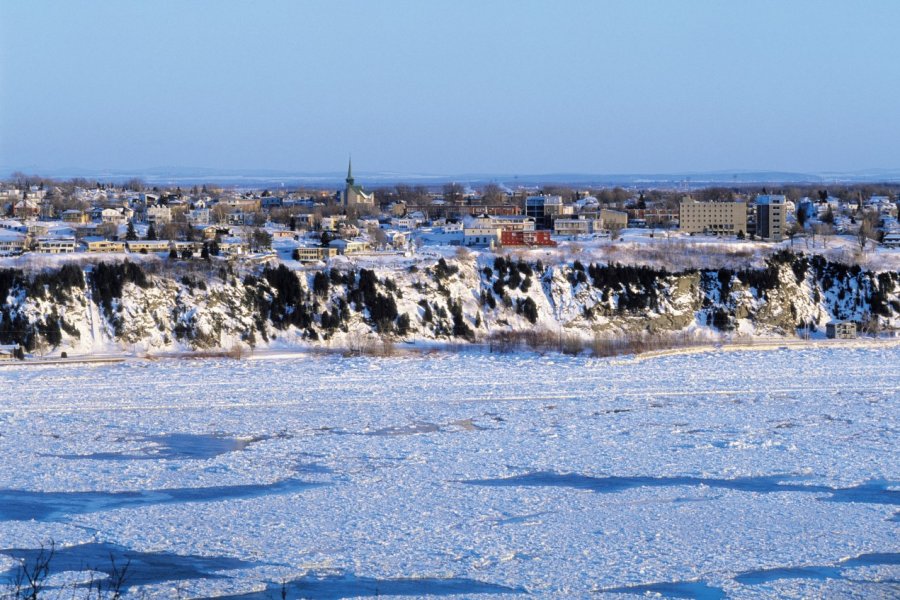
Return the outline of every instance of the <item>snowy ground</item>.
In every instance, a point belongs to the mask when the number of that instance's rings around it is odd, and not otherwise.
[[[85,581],[109,568],[109,554],[133,562],[125,581],[134,597],[199,597],[278,598],[284,580],[290,597],[333,598],[382,595],[482,597],[629,598],[652,592],[683,598],[897,597],[900,593],[900,451],[896,450],[900,425],[900,346],[869,348],[826,348],[676,355],[643,360],[465,353],[390,358],[315,356],[257,360],[169,360],[90,365],[4,367],[0,374],[0,577],[12,577],[20,558],[30,560],[41,543],[56,542],[52,583]]]

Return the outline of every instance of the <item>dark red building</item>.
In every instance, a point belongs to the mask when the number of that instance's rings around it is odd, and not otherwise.
[[[546,230],[530,231],[504,231],[501,232],[501,246],[544,246],[554,247],[558,244],[550,238],[551,232]]]

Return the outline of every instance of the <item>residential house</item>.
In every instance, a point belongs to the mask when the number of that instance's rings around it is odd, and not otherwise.
[[[148,224],[152,224],[157,229],[162,226],[171,222],[172,218],[172,212],[170,206],[149,206],[146,211],[146,219]]]
[[[135,253],[166,252],[170,251],[171,243],[169,240],[135,240],[128,242],[128,250]]]
[[[846,320],[841,321],[832,321],[826,324],[826,337],[833,339],[855,339],[857,336],[857,327],[855,322]]]
[[[109,223],[117,225],[122,225],[126,223],[127,219],[126,217],[120,209],[107,208],[100,211],[100,220],[104,223]]]
[[[76,250],[76,241],[74,237],[71,238],[37,238],[35,248],[38,253],[55,254],[74,253]]]
[[[84,245],[87,252],[124,252],[126,248],[126,245],[124,241],[113,241],[100,237],[91,236],[82,239],[81,242]]]
[[[210,222],[210,210],[207,208],[193,208],[185,213],[186,220],[188,224],[195,227],[198,226],[208,225]]]
[[[19,344],[0,344],[0,360],[5,361],[12,360],[16,358],[16,356],[20,350]]]
[[[87,224],[90,219],[88,214],[81,210],[75,209],[68,209],[60,213],[60,217],[62,221],[71,224]]]
[[[884,247],[889,248],[900,248],[900,232],[890,232],[885,234],[883,238],[881,243]]]
[[[329,247],[337,250],[339,254],[347,255],[350,254],[365,252],[370,250],[370,246],[368,242],[360,240],[352,240],[336,239],[329,242]]]
[[[26,234],[22,232],[5,229],[0,229],[0,255],[13,255],[23,253],[26,249]]]
[[[470,247],[495,247],[500,241],[502,229],[491,225],[486,226],[477,224],[463,226],[463,245]]]
[[[323,248],[321,247],[299,247],[294,250],[294,255],[299,262],[316,262],[326,260],[338,254],[338,249],[334,247]]]

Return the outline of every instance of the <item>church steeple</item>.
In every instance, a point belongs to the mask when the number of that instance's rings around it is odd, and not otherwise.
[[[347,175],[346,182],[348,186],[354,186],[354,179],[352,175],[352,157],[348,159],[348,170]]]

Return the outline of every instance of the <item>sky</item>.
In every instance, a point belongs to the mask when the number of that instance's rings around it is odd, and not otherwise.
[[[780,170],[812,173],[900,167],[900,2],[889,0],[854,3],[834,0],[729,2],[692,0],[554,1],[509,0],[257,1],[200,0],[94,1],[0,0],[0,169],[46,174],[59,169],[120,170],[164,167],[291,171],[300,174],[343,170],[351,153],[355,170],[412,174],[670,173],[690,171]]]

